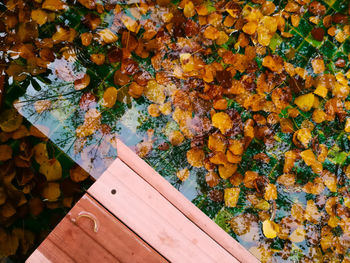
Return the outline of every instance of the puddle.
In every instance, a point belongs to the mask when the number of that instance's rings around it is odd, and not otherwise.
[[[132,149],[221,227],[264,262],[312,262],[316,260],[343,262],[349,261],[350,235],[350,178],[349,135],[350,131],[349,66],[350,39],[349,4],[347,0],[301,1],[167,1],[114,1],[80,0],[76,3],[54,0],[31,3],[10,0],[0,6],[3,12],[0,17],[1,47],[0,59],[7,66],[0,65],[0,69],[6,72],[7,101],[15,100],[15,106],[25,118],[49,137],[51,141],[75,162],[97,179],[117,156],[115,141],[117,137]]]

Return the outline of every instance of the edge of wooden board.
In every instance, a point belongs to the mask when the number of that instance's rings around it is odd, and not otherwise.
[[[176,189],[165,179],[160,175],[149,165],[120,140],[117,140],[117,150],[118,158],[120,159],[161,194],[165,198],[188,218],[203,231],[239,261],[249,263],[256,263],[260,262],[259,260],[221,228],[183,195]],[[109,171],[113,171],[115,162],[106,170]]]

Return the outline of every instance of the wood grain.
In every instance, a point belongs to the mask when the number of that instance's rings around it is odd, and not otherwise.
[[[48,237],[26,262],[153,262],[169,262],[153,249],[93,199],[86,194],[74,207],[69,213],[50,234]],[[97,228],[95,233],[95,224]]]
[[[160,175],[150,166],[133,152],[133,151],[118,139],[117,146],[118,157],[153,187],[165,198],[179,210],[189,219],[212,238],[232,255],[241,262],[253,263],[257,263],[260,261],[229,235],[199,209],[194,205],[182,194]],[[111,172],[118,170],[118,162],[114,162],[107,170]]]
[[[91,187],[88,191],[93,197],[101,203],[109,210],[153,247],[157,248],[160,253],[171,262],[228,262],[232,263],[238,261],[204,232],[195,225],[176,208],[171,204],[151,186],[119,159],[113,163],[112,168],[107,170]],[[115,188],[116,194],[112,196],[111,192]]]

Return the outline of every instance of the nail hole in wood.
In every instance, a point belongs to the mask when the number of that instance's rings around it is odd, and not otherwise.
[[[111,194],[114,194],[112,195],[116,194],[116,189],[112,189],[111,192]]]

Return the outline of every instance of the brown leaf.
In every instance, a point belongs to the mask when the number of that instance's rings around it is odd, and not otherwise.
[[[56,159],[52,159],[44,161],[43,162],[40,166],[39,172],[44,175],[47,179],[49,181],[53,181],[58,180],[62,178],[62,168],[60,162]]]
[[[42,193],[42,197],[46,199],[50,202],[57,201],[61,194],[60,185],[59,183],[49,182],[43,190]]]
[[[12,152],[13,152],[11,147],[10,146],[5,144],[6,145],[0,145],[0,161],[6,161],[12,158]]]
[[[88,173],[78,165],[74,165],[70,170],[70,177],[72,181],[76,182],[80,182],[85,180],[89,177],[89,173]]]

